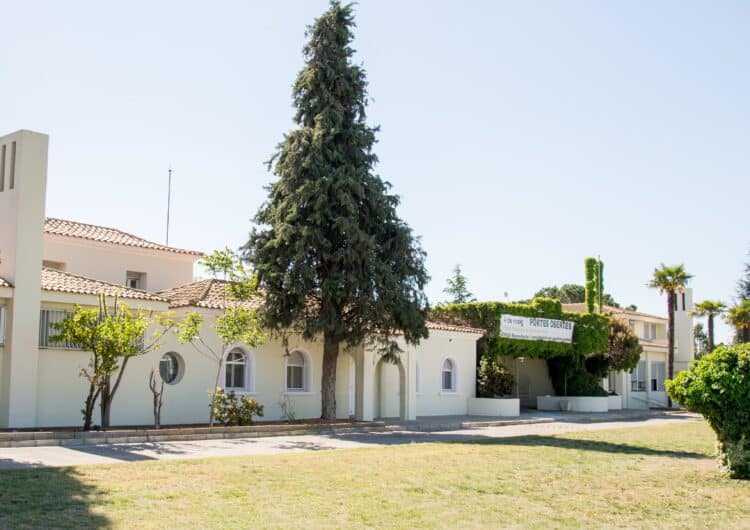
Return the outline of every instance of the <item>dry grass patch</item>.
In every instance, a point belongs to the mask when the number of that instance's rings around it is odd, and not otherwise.
[[[704,423],[697,423],[577,433],[557,436],[533,436],[476,443],[419,444],[378,448],[199,460],[137,462],[116,465],[0,472],[0,527],[214,527],[457,527],[580,528],[642,527],[674,528],[697,527],[750,528],[750,483],[720,478],[713,456],[715,439]]]

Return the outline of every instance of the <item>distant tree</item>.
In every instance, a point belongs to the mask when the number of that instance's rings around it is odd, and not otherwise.
[[[695,315],[700,317],[707,316],[708,334],[707,336],[708,342],[707,350],[709,353],[713,351],[715,347],[714,336],[714,319],[716,316],[720,316],[725,313],[727,305],[720,301],[707,300],[695,305]]]
[[[559,287],[555,286],[545,287],[539,290],[534,294],[534,298],[543,297],[556,299],[563,303],[581,303],[585,302],[585,286],[577,284],[564,284]],[[609,293],[603,293],[602,300],[603,305],[615,307],[619,308],[620,306]]]
[[[450,297],[448,302],[457,304],[462,303],[467,303],[476,301],[472,293],[468,290],[467,283],[467,279],[463,274],[459,265],[457,264],[453,270],[453,274],[447,281],[447,287],[442,291]]]
[[[269,198],[254,218],[256,224],[244,249],[244,256],[255,266],[264,298],[264,323],[271,332],[299,332],[305,339],[323,338],[321,381],[322,419],[336,419],[336,366],[340,348],[357,346],[371,339],[386,359],[394,361],[400,352],[396,334],[412,345],[429,335],[426,326],[427,299],[423,290],[429,278],[424,264],[425,254],[408,225],[397,216],[398,197],[390,193],[390,186],[373,172],[378,158],[373,151],[377,130],[366,123],[367,83],[364,68],[355,62],[352,45],[354,21],[352,6],[333,1],[328,10],[309,27],[304,51],[306,62],[293,87],[296,128],[285,135],[269,165],[278,179],[269,187]]]
[[[196,311],[188,312],[176,328],[178,340],[182,343],[191,344],[195,350],[216,363],[216,371],[214,385],[210,395],[209,425],[213,427],[221,373],[228,350],[232,345],[242,343],[252,348],[261,345],[266,338],[261,326],[261,319],[256,309],[247,303],[252,297],[257,296],[257,281],[253,274],[244,267],[238,255],[229,249],[214,251],[200,262],[213,276],[220,277],[225,282],[222,313],[216,317],[210,329],[220,339],[218,348],[205,328],[203,315]]]
[[[736,332],[735,339],[735,343],[750,343],[750,300],[742,300],[741,302],[727,311],[726,321],[735,328]]]
[[[750,300],[750,260],[745,265],[743,276],[738,280],[737,289],[737,295],[740,300]]]
[[[661,294],[667,293],[668,319],[668,379],[673,379],[674,375],[675,322],[676,298],[676,294],[683,292],[692,276],[685,271],[684,265],[668,266],[662,263],[659,267],[654,270],[653,275],[648,285],[652,288],[658,289]],[[668,397],[668,408],[672,406],[671,397]]]
[[[705,331],[702,323],[696,323],[693,329],[694,349],[696,358],[699,358],[707,353],[708,353],[708,337]]]
[[[102,429],[110,428],[111,407],[129,361],[133,357],[141,356],[157,349],[164,334],[175,325],[169,314],[159,314],[141,309],[133,310],[115,296],[112,303],[108,305],[105,295],[100,294],[98,308],[86,308],[75,306],[73,313],[68,315],[62,322],[54,325],[57,334],[50,338],[56,342],[68,342],[92,354],[88,367],[81,370],[81,374],[89,383],[89,389],[82,413],[84,422],[83,430],[91,430],[93,415],[98,400],[100,408]],[[152,325],[157,327],[151,338],[145,338],[146,332]]]

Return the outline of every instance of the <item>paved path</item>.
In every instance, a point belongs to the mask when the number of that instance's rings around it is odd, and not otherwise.
[[[621,419],[610,421],[582,421],[581,417],[573,421],[558,420],[551,423],[490,427],[480,429],[433,432],[412,432],[408,431],[291,436],[257,438],[121,444],[90,446],[64,447],[59,446],[0,449],[0,469],[95,464],[108,464],[132,461],[186,459],[226,456],[260,455],[324,450],[362,448],[415,443],[472,441],[493,438],[505,438],[532,435],[553,435],[579,431],[586,431],[641,426],[648,426],[700,421],[700,417],[693,415],[675,415],[655,418],[637,419]]]

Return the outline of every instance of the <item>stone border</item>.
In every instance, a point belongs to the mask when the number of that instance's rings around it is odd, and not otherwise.
[[[237,427],[210,427],[146,429],[121,429],[110,431],[46,431],[6,432],[0,433],[0,448],[13,447],[57,446],[71,446],[153,442],[266,437],[284,435],[329,434],[353,432],[381,432],[385,430],[385,423],[372,421],[374,422],[343,422],[332,424],[283,424],[265,425],[259,424]]]

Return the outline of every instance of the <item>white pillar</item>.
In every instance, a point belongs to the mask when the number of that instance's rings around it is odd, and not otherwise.
[[[417,377],[416,362],[416,353],[412,350],[406,350],[402,356],[405,373],[405,386],[402,390],[406,398],[405,408],[406,412],[406,417],[401,419],[412,420],[416,420],[417,416],[416,375]]]
[[[373,352],[364,347],[357,355],[356,360],[356,419],[363,421],[372,421],[374,418],[374,395],[375,365],[376,357]]]
[[[0,276],[13,284],[13,297],[10,302],[7,322],[5,351],[2,362],[2,380],[0,384],[0,427],[20,428],[37,426],[38,336],[41,295],[41,272],[45,208],[48,135],[23,130],[0,138],[0,159],[4,164],[0,171],[2,183],[0,194]]]

